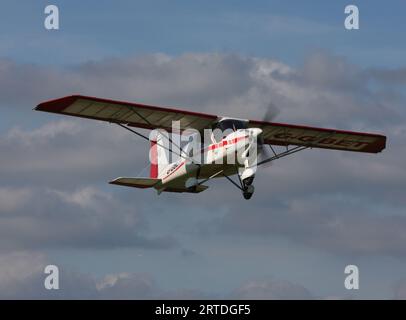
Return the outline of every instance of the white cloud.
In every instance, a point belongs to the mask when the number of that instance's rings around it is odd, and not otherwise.
[[[98,199],[102,201],[112,201],[112,195],[101,191],[93,187],[85,187],[81,189],[76,190],[72,193],[67,192],[63,191],[51,190],[48,192],[54,193],[60,197],[64,203],[77,205],[83,208],[87,208],[97,210],[103,209],[99,206]]]
[[[91,122],[75,121],[71,119],[51,122],[32,130],[23,130],[18,127],[13,127],[0,138],[0,172],[3,184],[8,183],[49,187],[56,185],[66,187],[67,185],[76,186],[81,185],[81,177],[87,177],[87,184],[97,181],[107,182],[118,176],[134,174],[137,162],[145,166],[148,160],[148,145],[116,126]],[[141,150],[145,152],[136,152]]]
[[[46,275],[44,271],[45,266],[51,264],[47,256],[39,252],[13,252],[0,255],[0,298],[5,299],[196,299],[219,298],[219,294],[212,292],[204,292],[198,289],[190,288],[167,290],[163,289],[149,273],[135,273],[127,272],[123,273],[109,274],[99,278],[86,274],[77,273],[58,264],[59,274],[59,290],[45,290],[44,282]],[[243,282],[240,287],[227,294],[222,298],[243,299],[309,299],[313,297],[307,289],[300,285],[291,283],[287,281],[273,280],[256,281]]]
[[[43,271],[46,264],[45,263],[46,260],[45,255],[36,252],[34,253],[26,251],[22,251],[18,252],[13,252],[4,254],[0,254],[0,287],[3,288],[12,283],[21,281]]]
[[[5,95],[13,105],[30,102],[73,92],[166,105],[176,105],[203,112],[209,112],[240,117],[261,118],[270,102],[276,105],[280,112],[277,120],[319,125],[329,125],[346,129],[378,129],[389,135],[389,149],[377,156],[313,150],[279,162],[258,176],[256,182],[257,192],[248,206],[260,216],[262,211],[270,208],[272,212],[294,212],[293,206],[284,207],[292,200],[305,202],[317,198],[326,201],[336,194],[342,194],[345,200],[358,195],[366,202],[361,219],[368,219],[371,206],[376,206],[379,198],[382,210],[390,210],[395,217],[400,213],[392,203],[403,203],[404,199],[400,191],[405,184],[406,174],[401,158],[406,151],[400,142],[403,136],[403,113],[401,96],[386,87],[385,82],[395,72],[385,72],[385,77],[377,77],[377,71],[364,70],[350,63],[344,57],[337,57],[325,52],[318,52],[306,58],[302,66],[292,67],[272,59],[243,57],[238,55],[189,53],[178,56],[170,56],[161,54],[93,61],[65,69],[20,65],[8,60],[2,60],[2,68],[8,77],[0,75],[3,91],[19,82],[23,70],[27,71],[23,86],[29,85],[31,77],[37,81],[52,82],[46,91],[31,88],[14,95],[9,92]],[[0,152],[5,155],[0,159],[0,172],[4,178],[3,183],[35,185],[55,190],[50,199],[63,202],[63,206],[96,212],[107,212],[101,207],[108,203],[115,203],[113,196],[88,185],[101,183],[121,175],[127,175],[147,165],[147,147],[119,128],[86,120],[62,119],[33,130],[11,129],[0,141]],[[235,221],[227,227],[232,229],[243,206],[233,205],[233,201],[239,196],[233,188],[223,189],[214,184],[210,191],[193,197],[193,205],[207,205],[206,195],[215,201],[228,201],[230,214],[225,216],[224,223]],[[281,218],[281,229],[294,230],[295,221]],[[314,218],[314,209],[305,207],[307,211],[302,213],[303,217]],[[349,210],[344,201],[336,204],[344,211]],[[379,82],[372,87],[368,83],[372,79]],[[274,197],[271,204],[266,190]],[[392,250],[384,245],[379,251]],[[178,200],[187,203],[192,200],[181,198]],[[284,236],[297,237],[289,231]],[[134,197],[142,197],[141,190]],[[347,225],[350,220],[339,220]],[[342,239],[337,233],[337,242]],[[308,239],[309,245],[315,245]]]
[[[25,205],[29,199],[31,195],[31,191],[27,188],[18,188],[0,187],[0,215],[6,212],[13,211]]]
[[[3,253],[0,254],[0,299],[74,299],[97,298],[97,291],[95,287],[95,282],[91,277],[69,271],[62,267],[59,267],[60,275],[59,281],[64,290],[49,290],[45,289],[44,282],[46,275],[44,269],[46,265],[51,264],[46,256],[40,252],[16,251],[17,252]]]
[[[251,299],[258,300],[264,299],[264,300],[287,299],[312,299],[313,297],[311,293],[304,287],[298,284],[295,284],[288,281],[283,281],[274,279],[274,280],[261,280],[248,281],[242,284],[239,288],[235,289],[231,296],[235,299]]]
[[[14,127],[8,131],[5,137],[5,141],[9,141],[12,143],[21,143],[25,145],[23,146],[28,146],[34,143],[42,142],[43,143],[49,142],[49,140],[54,139],[59,136],[70,135],[75,135],[79,133],[80,129],[79,125],[75,122],[67,120],[60,120],[62,121],[48,123],[39,128],[29,131],[23,130],[19,127]]]

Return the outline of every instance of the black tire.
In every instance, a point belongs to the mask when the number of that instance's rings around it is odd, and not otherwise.
[[[243,195],[246,200],[248,200],[252,197],[253,193],[249,192],[243,192]]]

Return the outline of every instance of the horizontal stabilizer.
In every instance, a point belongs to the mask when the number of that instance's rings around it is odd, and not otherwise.
[[[114,180],[109,182],[111,184],[139,188],[149,188],[153,187],[161,181],[161,179],[147,178],[141,178],[123,177],[119,177]]]

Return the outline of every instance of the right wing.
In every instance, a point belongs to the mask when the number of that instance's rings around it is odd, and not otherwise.
[[[376,153],[380,152],[385,148],[386,142],[386,137],[382,135],[362,132],[357,132],[322,128],[288,124],[249,120],[249,127],[262,128],[264,143],[274,145],[286,146],[290,145],[303,146],[307,146],[313,148],[318,148],[371,153]]]

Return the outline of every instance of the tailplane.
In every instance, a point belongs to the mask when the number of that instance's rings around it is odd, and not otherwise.
[[[151,188],[155,186],[160,183],[161,179],[147,178],[141,178],[123,177],[119,177],[114,180],[109,182],[111,184],[139,188]]]

